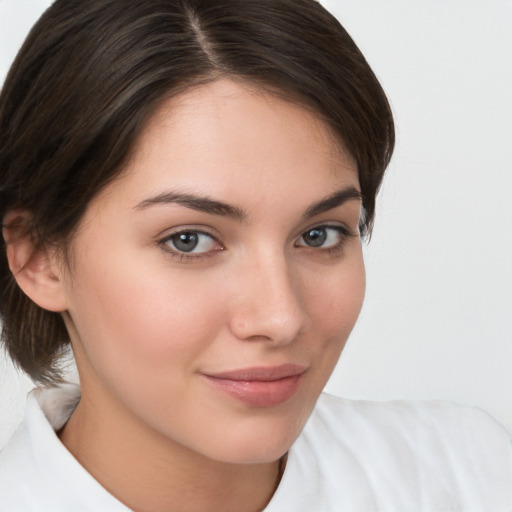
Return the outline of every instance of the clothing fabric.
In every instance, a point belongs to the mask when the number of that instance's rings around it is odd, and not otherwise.
[[[278,489],[264,512],[445,512],[450,511],[479,512],[512,512],[512,444],[507,432],[483,411],[436,401],[427,402],[401,401],[382,402],[352,401],[324,394],[320,398],[302,433],[289,451],[286,468]],[[107,492],[73,457],[60,442],[55,432],[63,426],[79,400],[80,390],[76,385],[65,385],[53,390],[36,390],[29,395],[25,418],[0,454],[0,512],[129,512],[128,508]]]

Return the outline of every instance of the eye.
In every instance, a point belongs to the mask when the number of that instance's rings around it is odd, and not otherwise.
[[[194,254],[200,255],[206,253],[216,250],[221,250],[221,247],[214,237],[207,233],[196,230],[185,230],[173,234],[167,237],[160,242],[164,245],[172,252],[177,253],[181,255]]]
[[[303,233],[296,244],[296,246],[325,249],[332,249],[341,248],[346,240],[352,235],[347,229],[341,226],[317,226]]]

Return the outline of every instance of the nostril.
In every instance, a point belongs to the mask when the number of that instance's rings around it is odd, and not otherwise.
[[[270,342],[274,344],[286,344],[291,343],[299,337],[304,330],[306,316],[299,304],[283,301],[279,305],[271,303],[267,301],[260,306],[252,304],[252,307],[240,308],[233,314],[231,324],[231,329],[234,335],[239,339],[249,341],[263,341]]]
[[[230,311],[230,319],[231,329],[235,337],[242,340],[259,341],[275,344],[285,344],[292,343],[303,331],[307,322],[307,311],[302,291],[300,276],[294,276],[286,254],[279,252],[275,247],[268,244],[260,245],[237,269],[237,286],[233,293]]]

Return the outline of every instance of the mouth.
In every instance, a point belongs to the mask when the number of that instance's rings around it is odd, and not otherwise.
[[[254,407],[273,407],[281,404],[292,398],[299,390],[303,376],[306,371],[306,367],[294,364],[287,364],[273,367],[252,367],[211,374],[202,374],[206,381],[215,389],[247,405]]]

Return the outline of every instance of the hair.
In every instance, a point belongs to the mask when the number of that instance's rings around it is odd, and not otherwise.
[[[339,22],[315,0],[93,0],[85,2],[57,0],[42,16],[28,36],[8,74],[0,96],[0,219],[16,208],[30,213],[30,222],[20,227],[22,236],[31,236],[35,247],[49,245],[68,246],[91,199],[122,172],[148,119],[163,101],[191,87],[225,77],[253,84],[310,109],[327,123],[357,163],[364,213],[360,223],[363,234],[370,234],[375,210],[375,198],[394,147],[394,127],[391,111],[384,92],[361,52]],[[20,290],[8,265],[4,240],[0,248],[0,316],[3,322],[2,341],[15,364],[29,374],[34,381],[52,385],[62,380],[58,360],[70,342],[61,314],[41,309]]]

